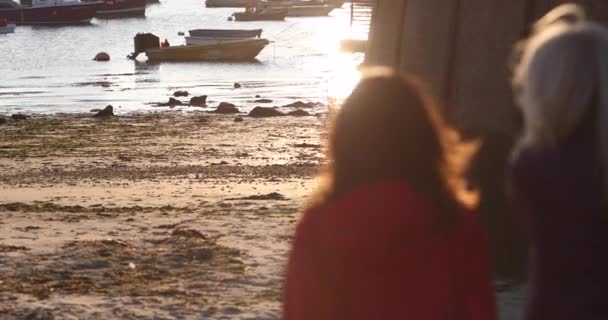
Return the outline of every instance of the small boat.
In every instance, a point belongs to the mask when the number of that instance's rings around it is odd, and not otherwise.
[[[22,21],[22,17],[23,9],[21,5],[11,0],[0,0],[0,19],[7,20],[7,24],[12,22],[13,23],[19,23]]]
[[[242,8],[254,5],[255,4],[255,0],[206,0],[205,5],[209,8],[227,7],[238,8]]]
[[[0,34],[4,34],[13,33],[15,29],[15,24],[10,24],[7,19],[0,19]]]
[[[168,61],[173,61],[177,62],[184,61],[246,61],[253,60],[270,42],[265,39],[236,39],[224,42],[217,42],[200,45],[185,45],[161,47],[159,42],[159,38],[152,34],[137,34],[134,40],[135,52],[128,57],[135,59],[139,53],[145,52],[149,61],[153,62]]]
[[[189,30],[189,35],[192,37],[207,37],[214,38],[212,37],[221,38],[251,38],[260,37],[262,33],[262,29],[196,29],[192,30]]]
[[[186,45],[206,45],[211,44],[224,43],[234,41],[240,41],[245,40],[251,38],[233,38],[227,37],[229,38],[215,37],[198,37],[186,36],[185,39]]]
[[[97,12],[96,16],[102,18],[132,17],[135,16],[145,16],[146,6],[146,0],[103,0],[101,5]],[[98,2],[98,0],[82,0],[88,2]]]
[[[337,7],[333,5],[329,5],[325,4],[326,5],[306,5],[288,6],[288,12],[287,16],[294,17],[301,17],[322,16],[326,16]]]
[[[90,23],[101,3],[97,2],[82,2],[78,0],[23,0],[18,4],[11,0],[0,0],[0,17],[19,24],[41,25],[56,24],[77,24]]]
[[[288,9],[283,7],[271,7],[267,6],[265,7],[247,7],[245,12],[237,12],[233,13],[234,19],[237,21],[249,21],[270,20],[279,21],[284,20],[288,13]]]

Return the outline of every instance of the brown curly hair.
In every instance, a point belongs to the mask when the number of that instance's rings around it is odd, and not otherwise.
[[[461,157],[452,157],[458,146],[454,132],[447,127],[432,100],[418,80],[386,68],[376,68],[365,71],[361,81],[334,116],[329,134],[328,161],[320,177],[320,187],[309,203],[309,207],[319,207],[363,185],[385,181],[404,181],[416,191],[428,199],[438,208],[441,215],[437,224],[441,229],[456,224],[460,219],[464,203],[460,196],[464,186],[461,182],[460,175],[464,166],[469,161]]]

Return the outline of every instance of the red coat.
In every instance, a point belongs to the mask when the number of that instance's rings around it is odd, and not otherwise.
[[[289,260],[284,302],[284,319],[292,320],[309,319],[313,320],[401,319],[424,320],[450,319],[469,320],[495,320],[496,314],[493,283],[489,268],[484,236],[476,217],[466,214],[461,225],[441,238],[433,229],[436,211],[429,202],[415,193],[405,183],[382,183],[358,189],[319,209],[306,212],[297,227],[293,248]]]

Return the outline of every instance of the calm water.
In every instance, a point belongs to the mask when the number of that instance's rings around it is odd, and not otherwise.
[[[14,34],[0,35],[0,115],[18,112],[37,113],[84,112],[110,104],[121,107],[118,112],[157,110],[150,103],[167,101],[174,90],[187,90],[192,94],[207,94],[211,105],[220,101],[232,101],[246,108],[255,106],[252,101],[256,95],[274,99],[276,104],[293,101],[294,99],[325,102],[331,96],[343,96],[357,79],[356,65],[361,62],[361,56],[339,53],[339,40],[348,37],[362,38],[366,35],[360,30],[350,28],[348,5],[332,12],[329,17],[289,18],[285,21],[229,22],[226,18],[239,8],[205,8],[203,0],[164,0],[161,4],[149,6],[145,18],[136,18],[105,20],[94,19],[91,25],[79,26],[44,27],[19,26]],[[264,28],[263,37],[272,41],[252,63],[213,63],[209,62],[148,64],[143,53],[136,62],[126,59],[126,55],[133,51],[133,36],[138,32],[152,32],[174,44],[183,44],[185,39],[177,34],[195,28]],[[112,58],[111,62],[96,62],[91,60],[98,51],[107,51]],[[241,89],[233,89],[233,82],[243,84]]]

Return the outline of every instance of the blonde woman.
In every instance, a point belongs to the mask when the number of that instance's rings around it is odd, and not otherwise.
[[[530,287],[526,315],[527,320],[546,319],[608,319],[606,303],[608,284],[608,30],[596,24],[578,19],[554,19],[548,23],[536,26],[534,35],[523,45],[520,62],[515,71],[513,83],[524,120],[524,132],[519,146],[514,155],[510,170],[512,188],[516,202],[526,215],[531,239]]]

